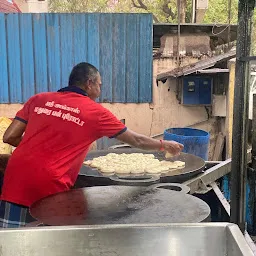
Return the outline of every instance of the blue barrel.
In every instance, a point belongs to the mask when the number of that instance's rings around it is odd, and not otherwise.
[[[183,152],[195,155],[204,159],[204,160],[208,160],[208,149],[210,137],[210,134],[207,132],[202,130],[190,128],[170,128],[164,131],[164,140],[172,140],[180,143],[184,145],[184,149]]]

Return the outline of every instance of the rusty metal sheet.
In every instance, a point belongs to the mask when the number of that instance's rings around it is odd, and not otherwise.
[[[195,73],[199,70],[203,70],[214,66],[218,63],[226,61],[231,59],[235,57],[236,56],[236,52],[237,51],[233,50],[226,53],[209,58],[205,60],[202,60],[196,63],[192,64],[182,67],[173,69],[167,72],[161,73],[157,75],[157,79],[155,80],[159,81],[164,80],[170,77],[174,77],[175,78],[183,76],[186,76]]]

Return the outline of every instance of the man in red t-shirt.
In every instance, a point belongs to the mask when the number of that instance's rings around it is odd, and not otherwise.
[[[165,150],[173,154],[179,154],[183,148],[181,144],[171,141],[159,141],[131,131],[108,110],[94,101],[100,96],[101,88],[101,78],[97,68],[87,63],[81,63],[74,67],[70,75],[68,87],[61,89],[57,92],[40,93],[30,98],[16,115],[15,119],[5,133],[3,138],[4,142],[17,147],[10,158],[4,176],[0,206],[0,227],[13,227],[24,226],[29,221],[28,207],[35,202],[49,195],[68,190],[75,184],[81,166],[92,143],[103,136],[114,137],[121,141],[136,147],[148,150]]]

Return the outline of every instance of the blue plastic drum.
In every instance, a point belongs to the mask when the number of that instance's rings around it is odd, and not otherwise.
[[[195,155],[204,159],[204,160],[208,160],[208,150],[210,138],[210,134],[207,132],[202,130],[190,128],[170,128],[164,131],[164,140],[172,140],[180,143],[184,145],[184,149],[183,152]]]

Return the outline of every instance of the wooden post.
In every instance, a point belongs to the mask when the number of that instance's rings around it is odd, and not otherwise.
[[[234,98],[234,94],[235,74],[235,67],[236,63],[234,59],[229,61],[229,83],[227,97],[227,108],[226,127],[226,159],[228,159],[232,157],[232,138],[233,120],[233,112]]]

